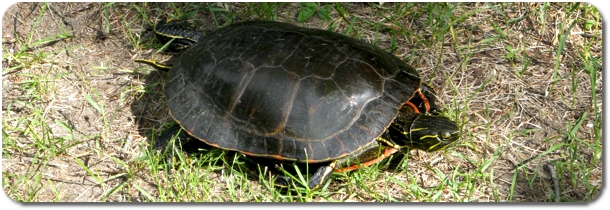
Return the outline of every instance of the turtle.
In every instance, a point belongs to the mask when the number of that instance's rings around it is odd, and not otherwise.
[[[164,87],[170,114],[189,135],[214,147],[243,153],[248,156],[280,162],[293,162],[323,165],[314,171],[305,185],[311,189],[316,189],[328,181],[332,172],[350,171],[373,164],[395,153],[415,149],[431,152],[438,151],[456,143],[460,138],[460,128],[455,121],[441,115],[436,102],[434,89],[423,83],[417,70],[394,55],[368,42],[326,30],[302,27],[287,23],[272,21],[246,21],[231,24],[206,33],[198,31],[184,20],[165,19],[158,22],[153,31],[162,42],[172,41],[167,48],[181,52],[170,65],[151,60],[141,59],[135,60],[167,72],[168,79]]]

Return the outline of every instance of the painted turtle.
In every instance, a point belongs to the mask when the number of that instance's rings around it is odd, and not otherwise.
[[[434,94],[432,87],[423,85],[417,71],[392,54],[363,41],[325,30],[305,28],[285,23],[257,21],[235,23],[206,34],[194,30],[183,21],[167,20],[156,24],[155,31],[161,41],[173,40],[170,49],[178,50],[186,48],[170,67],[150,60],[136,60],[169,71],[165,90],[171,115],[190,135],[208,144],[219,148],[241,152],[250,156],[269,158],[278,161],[292,161],[304,163],[324,163],[310,177],[308,186],[315,189],[327,181],[333,171],[349,171],[363,165],[367,166],[406,148],[435,151],[443,149],[457,141],[460,136],[460,130],[456,123],[447,118],[434,113],[437,108],[432,100],[426,100]],[[360,164],[348,165],[347,161]]]

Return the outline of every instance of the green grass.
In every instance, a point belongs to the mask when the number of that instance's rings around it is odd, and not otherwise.
[[[53,79],[49,74],[38,75],[27,72],[19,72],[23,69],[28,68],[50,56],[48,52],[34,52],[27,50],[45,43],[49,39],[34,40],[33,35],[33,27],[25,36],[25,40],[16,40],[20,50],[10,50],[3,47],[3,60],[12,62],[12,66],[8,68],[3,68],[3,74],[12,73],[19,75],[22,79],[16,82],[20,87],[23,97],[17,97],[9,102],[6,109],[8,113],[16,108],[30,110],[27,114],[17,116],[3,115],[3,123],[2,127],[3,133],[2,141],[3,147],[3,158],[13,159],[23,155],[22,148],[37,148],[37,153],[28,153],[32,158],[32,164],[27,167],[22,175],[3,173],[3,181],[4,189],[8,192],[14,192],[14,199],[20,201],[36,201],[38,192],[45,183],[41,178],[40,169],[47,166],[49,157],[63,154],[69,145],[64,144],[66,139],[59,136],[54,135],[48,125],[46,117],[48,110],[41,106],[41,101],[54,96],[52,89]],[[35,21],[38,21],[47,8],[45,4]],[[13,136],[8,133],[19,132],[20,136]],[[16,123],[9,125],[5,122],[10,120]],[[6,180],[11,179],[15,181]]]
[[[97,20],[95,29],[109,37],[95,42],[76,42],[71,40],[96,37],[57,25],[57,33],[41,34],[52,9],[66,15],[80,5],[61,8],[57,3],[39,3],[25,22],[33,22],[27,30],[11,31],[12,40],[3,37],[3,85],[8,92],[3,92],[2,140],[3,154],[2,187],[10,198],[20,202],[115,201],[171,202],[188,201],[243,202],[378,201],[393,202],[544,201],[587,202],[598,196],[601,189],[602,119],[601,110],[601,16],[595,7],[581,3],[423,3],[370,4],[352,3],[212,3],[144,3],[94,3],[86,17]],[[437,153],[411,152],[353,172],[333,174],[332,180],[315,191],[297,185],[285,189],[274,186],[264,165],[258,165],[242,154],[211,148],[185,152],[180,143],[170,143],[164,154],[151,146],[159,128],[169,121],[163,95],[164,74],[143,66],[130,64],[129,58],[153,58],[163,60],[173,55],[162,50],[151,32],[146,30],[162,17],[187,18],[206,31],[250,18],[290,22],[302,26],[322,28],[366,40],[393,53],[422,72],[424,81],[437,87],[446,116],[457,121],[463,132],[462,139],[456,146]],[[99,53],[86,65],[69,59],[93,45],[99,45],[126,55],[106,58]],[[306,168],[285,164],[286,172],[297,182],[306,183],[311,172]],[[135,102],[149,105],[143,112],[128,111]],[[61,180],[62,175],[79,181],[75,187],[73,181]],[[129,78],[128,82],[118,82],[122,75]],[[539,39],[537,51],[532,38]],[[74,193],[75,188],[87,191]]]

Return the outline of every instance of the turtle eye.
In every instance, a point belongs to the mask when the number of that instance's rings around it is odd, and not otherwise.
[[[450,138],[451,136],[449,132],[441,132],[441,135],[442,139],[446,140]]]

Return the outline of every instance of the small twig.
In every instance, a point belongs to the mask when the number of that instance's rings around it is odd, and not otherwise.
[[[550,162],[545,165],[548,171],[551,175],[551,178],[553,181],[555,196],[555,202],[560,202],[560,192],[559,185],[553,163]]]
[[[86,3],[80,7],[70,12],[70,15],[72,15],[85,10],[86,9],[90,8],[88,7],[94,2],[89,2],[87,3]]]

